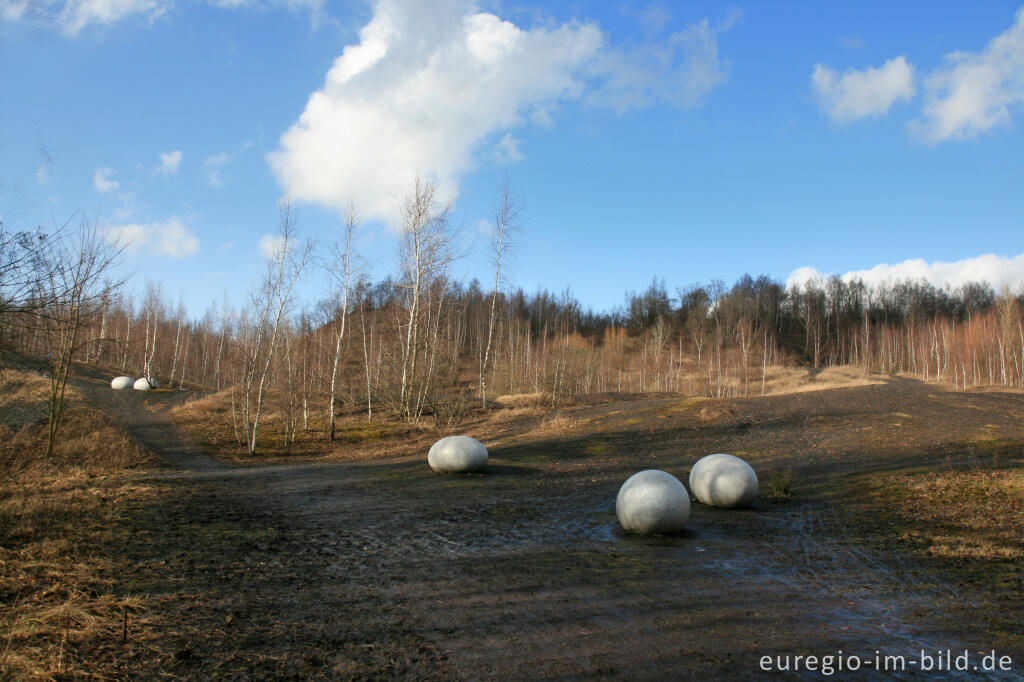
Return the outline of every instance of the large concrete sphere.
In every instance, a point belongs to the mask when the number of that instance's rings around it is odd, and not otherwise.
[[[115,378],[111,382],[111,388],[117,390],[126,389],[133,386],[134,381],[131,377],[125,376],[120,376]]]
[[[750,506],[758,494],[758,480],[755,472],[745,461],[732,455],[719,453],[708,455],[702,458],[692,467],[689,479],[690,489],[698,500],[703,504],[726,508],[742,508]]]
[[[144,377],[143,377],[136,380],[133,386],[135,390],[141,390],[143,391],[150,390],[152,387],[149,381]]]
[[[488,453],[482,443],[475,439],[467,436],[450,436],[435,442],[428,452],[428,464],[433,471],[441,473],[466,473],[482,471],[486,466],[488,459]]]
[[[690,510],[689,496],[683,485],[677,478],[666,472],[658,470],[644,470],[633,475],[621,487],[616,500],[616,514],[620,524],[626,531],[645,534],[658,533],[666,534],[680,532],[688,521]]]

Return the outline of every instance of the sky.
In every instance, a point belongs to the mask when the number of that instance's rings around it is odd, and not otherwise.
[[[225,298],[241,306],[261,275],[284,197],[290,200],[301,234],[314,239],[324,261],[341,235],[344,210],[354,207],[360,226],[355,246],[371,278],[395,272],[401,202],[417,176],[434,180],[441,200],[452,202],[451,225],[464,256],[453,268],[457,278],[491,283],[488,233],[505,183],[523,203],[509,283],[526,289],[570,290],[585,306],[608,311],[659,277],[671,290],[718,278],[730,284],[747,272],[791,283],[837,274],[868,280],[924,278],[941,287],[981,279],[1024,292],[1024,7],[1018,2],[683,3],[348,0],[0,0],[0,219],[11,231],[89,222],[125,249],[120,268],[135,293],[150,279],[196,316]],[[311,270],[299,293],[309,306],[327,296],[327,275]]]

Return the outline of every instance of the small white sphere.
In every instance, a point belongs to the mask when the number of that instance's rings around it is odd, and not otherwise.
[[[482,443],[475,439],[467,436],[450,436],[435,442],[428,452],[428,464],[433,471],[441,473],[466,473],[482,471],[486,466],[488,459],[488,453]]]
[[[728,508],[741,508],[748,507],[758,495],[758,480],[755,472],[746,461],[732,455],[719,453],[708,455],[700,459],[691,470],[689,478],[690,488],[697,500],[706,505]]]
[[[645,534],[656,533],[668,534],[681,531],[688,520],[690,512],[690,504],[689,497],[682,483],[675,476],[660,470],[644,470],[633,475],[621,487],[616,500],[616,514],[620,524],[626,531]]]
[[[134,389],[143,391],[150,390],[152,387],[149,381],[144,377],[137,379],[134,383]]]
[[[126,389],[133,386],[134,381],[131,377],[125,376],[120,376],[115,378],[111,382],[111,388],[117,390]]]

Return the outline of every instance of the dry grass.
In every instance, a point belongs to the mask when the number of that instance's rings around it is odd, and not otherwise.
[[[0,425],[15,431],[28,424],[36,423],[46,419],[48,415],[48,404],[51,387],[49,378],[32,371],[11,369],[2,369],[0,373]],[[81,399],[81,393],[72,386],[68,386],[65,393],[66,399],[72,403]]]
[[[526,394],[509,394],[497,397],[492,400],[493,404],[503,408],[541,408],[550,407],[551,401],[551,395],[546,393],[537,392]]]
[[[244,442],[245,428],[237,390],[234,397],[236,402],[233,415],[231,390],[227,389],[180,405],[168,411],[175,425],[205,450],[224,461],[245,465],[316,459],[361,459],[401,455],[429,445],[440,432],[428,417],[415,424],[392,420],[367,421],[364,414],[340,414],[336,420],[335,441],[329,441],[321,403],[311,405],[309,428],[304,430],[301,415],[297,416],[297,424],[293,442],[285,444],[285,417],[269,404],[261,417],[256,457],[249,456]]]
[[[45,407],[48,379],[34,374],[7,370],[0,377],[0,413],[6,416],[0,431],[0,665],[0,677],[7,679],[43,679],[93,677],[96,660],[117,660],[151,632],[143,597],[117,594],[111,576],[117,572],[116,562],[103,553],[126,507],[157,496],[156,488],[135,484],[122,471],[151,463],[154,458],[104,415],[81,406],[78,393],[70,390],[67,416],[54,458],[44,458],[46,440]]]
[[[588,419],[580,417],[572,417],[560,412],[544,418],[536,428],[531,431],[531,434],[540,435],[552,435],[565,433],[578,430],[588,423]]]
[[[79,470],[89,475],[100,476],[111,472],[134,468],[154,463],[155,458],[102,413],[88,409],[73,402],[68,407],[52,458],[45,458],[47,435],[45,418],[20,425],[0,425],[0,473],[10,480],[29,480]]]
[[[496,411],[489,416],[492,421],[499,422],[505,422],[514,421],[523,418],[534,417],[547,414],[548,410],[537,407],[518,407],[516,408],[509,408]]]
[[[881,483],[883,497],[893,497],[900,501],[895,510],[904,528],[900,537],[925,553],[938,557],[983,560],[1024,560],[1024,546],[1020,543],[1024,534],[1024,470],[974,470],[914,474]]]
[[[865,374],[863,368],[848,366],[827,367],[819,370],[802,367],[785,367],[777,366],[767,368],[765,384],[765,395],[778,395],[848,387],[861,386],[884,383],[885,379],[883,375],[875,374]],[[760,375],[756,383],[751,379],[751,395],[760,395]]]

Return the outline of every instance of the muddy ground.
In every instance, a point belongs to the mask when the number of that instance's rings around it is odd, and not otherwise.
[[[124,566],[115,589],[146,597],[160,635],[150,648],[132,647],[103,670],[130,677],[342,679],[356,677],[563,679],[753,678],[761,675],[761,656],[842,654],[862,658],[860,676],[873,677],[876,653],[907,657],[902,677],[919,677],[920,652],[971,651],[973,666],[991,649],[1014,660],[1007,680],[1024,676],[1024,645],[1008,622],[1024,613],[1019,601],[1024,575],[1019,563],[1008,568],[1017,588],[987,586],[985,579],[962,581],[873,536],[884,534],[857,499],[865,477],[964,466],[1021,466],[1024,437],[1024,394],[956,393],[904,378],[880,385],[730,401],[684,401],[677,398],[614,400],[565,409],[559,420],[538,429],[538,418],[494,419],[469,431],[487,444],[491,459],[486,475],[442,476],[430,472],[418,443],[402,456],[377,459],[369,445],[362,460],[254,466],[224,465],[185,440],[165,413],[183,395],[111,391],[97,380],[85,382],[93,403],[124,421],[133,435],[166,460],[167,467],[138,475],[174,491],[159,502],[130,509],[104,548]],[[722,511],[694,503],[687,532],[677,537],[637,538],[619,533],[613,504],[620,484],[639,469],[662,468],[685,481],[693,461],[713,451],[743,455],[760,474],[762,496],[750,510]],[[769,470],[792,472],[792,499],[772,499]]]

